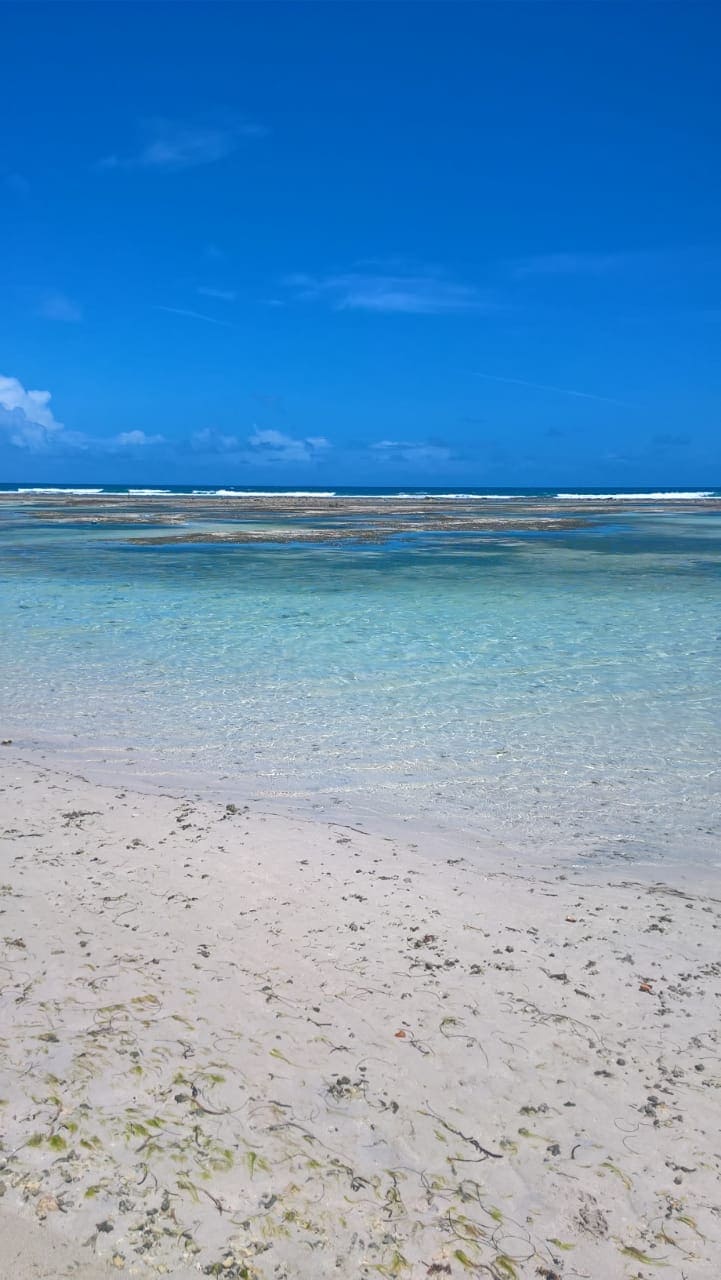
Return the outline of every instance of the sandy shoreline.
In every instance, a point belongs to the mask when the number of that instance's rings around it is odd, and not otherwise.
[[[0,885],[2,994],[0,1272],[20,1277],[103,1274],[287,1278],[399,1276],[646,1277],[662,1264],[668,1277],[716,1277],[721,1253],[719,1000],[721,895],[658,885],[592,873],[511,872],[433,848],[300,819],[267,816],[49,773],[6,746],[1,754]]]

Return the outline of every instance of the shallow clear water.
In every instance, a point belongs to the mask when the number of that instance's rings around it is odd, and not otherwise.
[[[721,748],[721,516],[710,514],[610,516],[605,526],[550,535],[414,535],[383,545],[130,547],[124,530],[50,525],[9,510],[0,512],[0,697],[5,723],[24,733],[78,735],[80,741],[123,750],[130,745],[161,768],[224,780],[240,796],[266,796],[364,815],[381,813],[491,833],[511,844],[640,857],[718,858],[719,848],[718,764]]]

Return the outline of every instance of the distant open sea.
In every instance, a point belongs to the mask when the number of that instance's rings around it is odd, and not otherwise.
[[[35,493],[195,495],[253,492],[200,486],[43,486],[27,483],[0,487],[18,498],[0,503],[0,734],[24,744],[52,741],[81,762],[105,756],[158,781],[182,779],[232,799],[257,798],[274,807],[382,824],[384,820],[474,833],[515,849],[562,851],[583,858],[720,862],[719,765],[721,758],[721,513],[693,508],[658,511],[657,501],[720,494],[708,489],[686,494],[631,490],[605,494],[607,508],[586,527],[547,532],[404,533],[381,543],[140,546],[129,542],[129,527],[55,524],[32,506]],[[336,488],[336,495],[492,496],[497,500],[555,498],[573,515],[602,490]],[[617,500],[631,494],[637,505],[631,514]]]
[[[26,483],[0,484],[0,492],[24,494],[73,494],[77,495],[124,494],[141,496],[179,495],[221,496],[262,495],[308,496],[363,496],[384,497],[421,496],[450,498],[481,497],[504,499],[533,498],[556,498],[568,501],[601,498],[609,501],[632,498],[650,500],[678,498],[692,500],[696,498],[721,496],[721,489],[669,490],[628,488],[606,491],[598,488],[559,489],[555,487],[545,488],[473,488],[451,489],[447,487],[337,486],[331,489],[319,486],[299,488],[268,486],[203,486],[181,485],[152,486],[122,485],[58,485]]]

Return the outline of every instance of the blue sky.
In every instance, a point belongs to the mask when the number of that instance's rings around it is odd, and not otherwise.
[[[716,4],[414,4],[365,3],[4,4],[0,176],[3,266],[0,317],[0,479],[280,484],[721,485],[721,89],[721,8]]]

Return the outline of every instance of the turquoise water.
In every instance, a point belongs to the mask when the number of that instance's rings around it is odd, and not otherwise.
[[[490,834],[513,846],[639,858],[718,859],[721,710],[721,517],[713,513],[610,515],[601,526],[547,535],[434,534],[402,536],[388,544],[132,547],[123,529],[59,527],[6,508],[0,512],[0,698],[3,721],[22,742],[49,734],[120,753],[131,746],[149,769],[222,783],[228,794],[367,817],[374,814]]]

